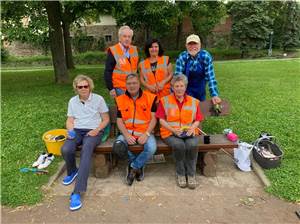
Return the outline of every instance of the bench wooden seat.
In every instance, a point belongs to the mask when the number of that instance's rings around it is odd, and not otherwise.
[[[206,176],[216,176],[216,165],[217,159],[216,152],[220,150],[221,148],[226,149],[231,149],[237,147],[237,144],[230,141],[222,134],[214,134],[210,136],[210,144],[204,144],[202,134],[198,147],[199,153],[198,159],[202,173]],[[116,121],[116,117],[117,111],[115,106],[110,106],[110,115],[111,129],[110,136],[106,142],[100,144],[95,150],[94,160],[95,174],[96,177],[104,177],[108,176],[111,169],[116,163],[116,161],[112,154],[112,147],[116,137],[117,133]],[[157,149],[156,154],[168,154],[173,153],[171,149],[168,145],[163,142],[159,136],[156,137],[157,143]],[[210,101],[201,102],[200,108],[205,117],[213,115],[211,109],[212,105]],[[222,109],[220,116],[225,116],[229,114],[229,109],[230,109],[228,101],[223,100],[221,105]],[[143,150],[143,146],[139,145],[132,145],[134,146],[129,146],[129,150],[134,153],[138,153]]]

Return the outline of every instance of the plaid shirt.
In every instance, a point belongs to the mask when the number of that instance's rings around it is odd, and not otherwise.
[[[190,68],[191,72],[192,71],[196,68],[195,64],[201,62],[204,64],[205,70],[205,80],[208,82],[209,90],[211,97],[217,96],[219,95],[218,91],[217,82],[215,78],[214,68],[213,67],[212,60],[212,56],[205,50],[201,49],[199,53],[195,56],[197,57],[193,57],[186,51],[182,52],[179,56],[176,61],[176,66],[175,75],[181,74],[185,74],[186,64],[186,63],[189,59],[193,62],[191,67]]]

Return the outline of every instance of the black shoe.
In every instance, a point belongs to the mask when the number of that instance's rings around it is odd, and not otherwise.
[[[144,166],[142,167],[141,168],[137,170],[136,175],[135,177],[137,181],[142,181],[144,178]]]
[[[127,170],[126,183],[130,186],[131,186],[135,178],[136,174],[136,170],[131,167],[129,163]]]

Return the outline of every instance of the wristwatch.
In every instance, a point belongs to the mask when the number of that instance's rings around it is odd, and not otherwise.
[[[150,137],[150,133],[149,132],[145,132],[145,134],[149,137]]]

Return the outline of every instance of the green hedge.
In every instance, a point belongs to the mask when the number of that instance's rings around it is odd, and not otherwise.
[[[47,56],[41,55],[39,56],[18,57],[12,56],[8,56],[7,60],[2,61],[2,67],[33,66],[52,65],[52,60],[50,55]],[[106,57],[106,52],[100,51],[88,51],[88,52],[76,54],[73,55],[75,65],[86,64],[101,64],[105,63]],[[239,49],[227,49],[211,48],[207,49],[211,54],[215,60],[223,60],[240,59],[241,54]],[[246,58],[260,58],[267,57],[267,50],[265,49],[263,50],[250,50],[246,56]],[[174,50],[170,51],[166,51],[164,55],[168,55],[172,59],[170,61],[174,63],[179,54],[180,54],[181,50]],[[277,49],[273,49],[273,57],[278,58],[283,57],[283,52]],[[293,57],[300,57],[300,52],[299,48],[294,50],[290,51],[287,53]],[[142,50],[139,50],[141,59],[146,58]]]

